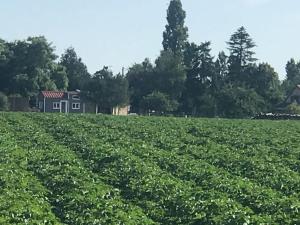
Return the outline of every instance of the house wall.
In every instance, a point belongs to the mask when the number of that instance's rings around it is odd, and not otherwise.
[[[80,98],[80,93],[76,92],[66,92],[64,96],[61,98],[45,98],[41,93],[38,97],[37,107],[39,108],[40,112],[44,112],[44,101],[45,103],[45,112],[54,113],[60,113],[60,112],[64,113],[64,107],[62,107],[62,110],[58,109],[53,109],[53,103],[58,102],[56,103],[61,103],[62,101],[66,101],[67,103],[67,112],[70,113],[96,113],[96,104],[90,102],[84,101],[84,100]],[[130,106],[125,106],[127,107],[116,107],[111,110],[108,111],[114,115],[128,115],[129,107]],[[79,104],[79,108],[74,108],[75,104]],[[102,112],[99,109],[98,112]]]
[[[68,108],[69,106],[69,113],[84,113],[85,110],[84,103],[79,96],[79,93],[68,93],[68,97],[69,103]],[[73,108],[73,104],[77,104],[75,103],[79,104],[80,108],[79,109],[75,109]],[[76,96],[80,98],[78,99],[77,99],[73,97],[77,97]]]
[[[124,107],[114,107],[113,109],[113,113],[111,114],[116,115],[128,115],[129,107],[130,106],[126,106]]]
[[[68,92],[61,98],[45,98],[45,112],[54,113],[58,113],[62,110],[58,109],[53,109],[53,103],[56,102],[67,101],[67,107],[68,113],[95,113],[95,104],[90,103],[88,102],[84,102],[79,96],[79,93],[73,92]],[[44,97],[41,93],[38,97],[38,99],[37,106],[41,112],[44,112]],[[76,103],[79,104],[79,109],[74,108],[72,105]],[[78,97],[80,98],[76,98],[76,97]]]
[[[62,98],[46,98],[44,99],[43,95],[40,94],[38,97],[37,107],[39,108],[40,112],[44,112],[44,110],[45,108],[45,112],[52,113],[59,113],[60,111],[60,109],[53,109],[53,103],[55,102],[59,102],[64,99]],[[44,107],[44,103],[45,103],[45,107]]]
[[[45,98],[44,100],[44,96],[41,94],[39,94],[38,97],[37,104],[37,108],[41,111],[39,112],[44,112],[44,109],[47,114],[47,112],[50,113],[55,113],[60,112],[60,109],[53,109],[53,103],[55,102],[59,102],[63,99],[59,98]],[[45,106],[44,108],[44,104],[45,102]]]
[[[50,98],[52,99],[48,98],[48,100],[46,97],[45,102],[45,111],[48,112],[58,113],[57,112],[59,113],[60,111],[60,109],[53,109],[53,103],[55,102],[59,102],[62,100],[58,98],[59,99],[54,99]]]

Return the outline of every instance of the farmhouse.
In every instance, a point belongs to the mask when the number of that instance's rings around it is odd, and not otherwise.
[[[97,113],[101,112],[101,107],[84,99],[80,95],[80,91],[42,91],[38,96],[37,101],[37,105],[40,112],[55,113]],[[129,108],[127,105],[126,107],[114,107],[113,109],[109,109],[110,113],[114,115],[127,115]]]
[[[297,102],[295,103],[300,104],[300,85],[297,85],[295,89],[293,91],[288,97],[286,100],[287,105],[288,104],[292,104],[290,103]]]
[[[38,107],[41,112],[50,112],[71,113],[77,113],[96,112],[95,107],[96,106],[92,107],[89,102],[88,104],[80,98],[80,92],[78,91],[67,91],[69,92],[61,91],[42,91],[38,96]]]

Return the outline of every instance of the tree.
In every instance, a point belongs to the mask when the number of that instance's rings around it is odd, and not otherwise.
[[[171,0],[170,4],[167,11],[167,20],[168,24],[166,25],[166,29],[163,34],[163,47],[165,51],[169,51],[173,52],[173,54],[181,56],[183,53],[188,36],[188,30],[186,26],[184,25],[186,14],[184,10],[182,8],[182,4],[180,0]]]
[[[275,106],[280,103],[283,99],[283,94],[280,87],[280,83],[278,75],[275,71],[273,67],[266,63],[261,63],[255,69],[249,78],[250,84],[250,88],[253,88],[256,92],[258,94],[263,97],[265,104],[265,110],[267,111],[274,110]]]
[[[291,114],[296,114],[300,115],[300,106],[296,103],[295,102],[290,104],[286,107],[285,111],[286,113]]]
[[[130,102],[130,107],[132,112],[140,113],[141,103],[141,102],[145,96],[151,93],[155,88],[154,66],[151,63],[149,59],[145,59],[142,63],[138,64],[134,64],[133,66],[129,68],[128,72],[126,75],[129,84]]]
[[[296,62],[293,58],[289,60],[286,65],[286,79],[293,81],[298,80],[300,76],[300,62]]]
[[[296,85],[300,84],[300,62],[297,62],[293,59],[291,59],[287,62],[286,67],[286,77],[282,84],[282,88],[284,91],[286,96],[290,95],[293,90],[296,86]]]
[[[158,115],[160,115],[166,112],[171,112],[175,111],[178,107],[178,102],[171,99],[165,94],[158,91],[155,91],[150,94],[144,97],[143,98],[141,105],[143,110],[146,112],[154,112]]]
[[[4,93],[0,92],[0,111],[7,111],[9,108],[9,104],[8,99],[6,95]]]
[[[37,95],[39,91],[44,90],[56,90],[57,88],[55,82],[51,78],[52,67],[56,62],[57,57],[54,52],[54,48],[51,43],[48,42],[45,37],[41,36],[42,37],[30,37],[25,40],[27,41],[17,41],[12,43],[8,43],[8,47],[11,55],[7,64],[6,65],[7,77],[5,91],[10,94],[19,93],[25,96],[29,96],[29,97]]]
[[[208,95],[212,94],[212,82],[215,76],[213,57],[211,55],[210,42],[205,42],[199,45],[194,44],[196,43],[187,44],[186,49],[184,55],[184,61],[186,66],[187,74],[187,78],[185,82],[185,88],[182,100],[182,104],[181,111],[182,111],[191,115],[205,115],[207,111],[203,112],[204,108],[203,106],[207,103],[205,98],[203,98],[204,95],[208,96]]]
[[[245,66],[249,63],[255,62],[257,59],[253,57],[255,53],[252,49],[257,46],[256,45],[248,33],[247,33],[246,29],[242,26],[232,35],[229,42],[226,43],[230,46],[228,48],[230,52],[230,59],[231,63],[235,63],[241,67]]]
[[[181,58],[173,53],[172,51],[162,51],[160,55],[155,62],[155,68],[154,70],[155,74],[154,78],[156,82],[155,89],[156,90],[168,95],[172,100],[178,101],[182,94],[184,87],[184,83],[186,78],[186,74],[184,66],[181,62]]]
[[[253,89],[249,89],[241,87],[231,86],[233,85],[228,85],[222,89],[219,94],[218,98],[219,116],[223,117],[236,118],[240,118],[249,117],[253,116],[258,113],[261,112],[264,107],[264,103],[263,98],[256,93]]]
[[[128,102],[128,82],[126,78],[119,74],[113,77],[113,73],[107,67],[103,67],[103,69],[95,73],[89,81],[85,85],[82,91],[83,96],[89,100],[93,102],[99,106],[101,112],[108,112],[110,113],[113,107],[126,105]]]
[[[218,55],[218,57],[214,64],[215,68],[215,77],[214,77],[212,82],[216,89],[220,89],[224,84],[227,78],[228,74],[228,57],[223,50]]]
[[[11,55],[11,51],[9,50],[8,43],[1,39],[0,40],[0,91],[5,91],[6,93],[9,85],[9,72],[8,67],[7,65],[10,59]]]
[[[77,54],[74,49],[75,48],[69,47],[61,57],[59,64],[65,67],[66,69],[67,76],[69,81],[68,90],[72,90],[81,89],[84,85],[84,83],[88,81],[90,77],[90,75],[88,72],[86,65],[83,63],[81,58],[77,56]]]
[[[52,66],[51,71],[51,80],[53,80],[56,86],[56,89],[59,90],[63,90],[63,91],[67,90],[69,82],[66,71],[66,68],[63,66],[56,63],[55,62]]]
[[[257,59],[253,57],[255,53],[252,49],[256,46],[254,42],[244,27],[240,27],[231,37],[229,41],[228,43],[227,41],[229,52],[230,50],[229,63],[229,68],[230,82],[239,82],[239,83],[243,82],[244,77],[243,76],[244,69],[250,64],[255,62]]]

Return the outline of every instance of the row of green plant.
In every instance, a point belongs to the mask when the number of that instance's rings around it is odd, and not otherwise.
[[[262,145],[252,146],[246,144],[247,140],[240,141],[236,139],[235,145],[216,143],[212,137],[217,133],[217,128],[214,123],[210,123],[206,121],[212,127],[205,127],[201,129],[202,123],[195,124],[197,120],[192,120],[194,124],[190,123],[187,129],[185,122],[179,123],[184,120],[169,119],[157,120],[155,126],[149,127],[138,123],[126,132],[133,137],[137,137],[136,140],[143,139],[157,147],[164,149],[174,150],[179,152],[183,151],[192,155],[197,159],[201,159],[211,164],[224,169],[235,175],[247,178],[266,186],[282,192],[287,195],[299,195],[300,191],[299,161],[297,157],[291,158],[283,158],[283,156],[279,156],[269,149]],[[122,123],[115,123],[114,126],[117,126],[116,130],[126,130],[126,124]],[[242,133],[237,132],[228,136],[229,139]],[[254,137],[254,133],[246,135],[244,131],[243,136]],[[141,133],[147,134],[139,137],[137,136]],[[173,121],[173,125],[168,126],[168,120],[171,125]],[[225,119],[222,124],[226,125]],[[163,129],[162,124],[167,127]],[[229,132],[233,133],[229,128]],[[286,139],[290,138],[286,135]]]
[[[257,224],[261,221],[269,221],[270,217],[257,215],[248,207],[244,207],[239,203],[228,197],[226,193],[218,191],[210,191],[204,190],[193,181],[182,180],[161,169],[157,164],[134,155],[132,149],[141,147],[133,142],[131,146],[125,144],[131,139],[122,138],[123,145],[115,145],[114,142],[118,140],[118,135],[108,130],[94,130],[96,127],[77,117],[69,118],[62,116],[52,117],[54,116],[38,116],[37,120],[40,125],[46,127],[47,131],[59,140],[72,149],[90,165],[94,172],[106,176],[108,181],[116,187],[122,190],[127,199],[132,201],[143,208],[148,212],[150,217],[163,224],[241,224],[246,223]],[[104,139],[94,136],[92,132],[98,132],[109,137]]]
[[[90,125],[89,130],[84,130],[91,136],[100,139],[104,142],[109,140],[109,135],[102,135],[113,133],[118,137],[112,143],[118,146],[124,146],[125,149],[131,150],[135,154],[145,160],[155,162],[163,169],[184,180],[194,180],[198,185],[207,190],[215,190],[224,192],[244,205],[249,207],[257,214],[261,214],[272,215],[273,219],[278,218],[278,222],[286,224],[294,219],[298,218],[298,212],[300,204],[297,196],[292,197],[288,197],[279,192],[256,183],[256,180],[252,181],[239,176],[228,173],[222,168],[217,167],[205,160],[193,157],[190,153],[189,147],[193,150],[193,146],[180,146],[173,145],[172,148],[158,148],[141,138],[136,138],[141,131],[145,131],[147,126],[134,126],[125,133],[122,126],[129,128],[127,123],[115,123],[110,130],[109,126],[103,126],[104,122],[107,125],[107,121],[100,120],[90,116],[87,121],[92,122],[92,124],[98,124],[98,126]],[[176,142],[173,136],[165,136],[165,132],[159,132],[160,137],[155,136],[157,144],[163,138],[166,144],[171,144],[172,141],[178,143],[179,136]],[[140,148],[132,148],[132,143]],[[202,149],[198,149],[199,154],[203,153]],[[129,141],[126,142],[122,141],[125,139]],[[148,137],[152,136],[148,133]],[[147,124],[145,120],[144,125]]]
[[[118,117],[86,115],[30,114],[8,113],[0,113],[0,223],[7,224],[148,224],[221,224],[284,224],[291,225],[300,223],[300,189],[298,133],[300,123],[263,121],[135,117]]]
[[[71,145],[78,139],[82,139],[86,141],[85,145],[89,151],[95,147],[87,145],[93,140],[95,146],[107,146],[109,142],[115,148],[121,148],[125,150],[127,154],[131,153],[132,155],[137,156],[148,163],[156,164],[163,170],[168,172],[182,180],[191,181],[207,192],[223,193],[224,196],[234,199],[246,207],[252,210],[257,216],[248,217],[254,220],[265,222],[275,221],[279,223],[291,224],[298,219],[298,215],[299,201],[295,198],[289,198],[271,189],[266,188],[241,177],[232,175],[223,170],[213,166],[202,160],[196,160],[187,153],[189,152],[176,151],[179,146],[173,146],[165,149],[153,147],[151,143],[138,138],[133,138],[129,135],[138,135],[145,126],[150,129],[154,126],[149,119],[144,119],[143,126],[138,126],[142,124],[135,124],[128,120],[131,124],[126,123],[126,119],[112,119],[109,117],[100,118],[94,117],[89,118],[77,116],[69,118],[62,117],[52,118],[47,117],[47,119],[43,116],[37,120],[42,122],[42,127],[52,123],[51,127],[56,127],[56,129],[50,128],[49,132],[56,136],[59,139],[67,136],[70,139],[65,143]],[[166,139],[166,143],[170,144],[168,139],[160,131],[160,137]],[[116,158],[107,155],[109,163]],[[72,124],[77,124],[79,128],[80,132],[77,131]],[[101,148],[95,151],[103,152]],[[160,143],[160,139],[156,139],[157,143]],[[71,135],[66,135],[69,131]],[[173,136],[169,136],[170,140]],[[158,124],[155,128],[159,127]]]
[[[36,122],[22,116],[14,114],[3,114],[7,121],[6,126],[9,132],[14,135],[16,144],[23,148],[28,158],[28,170],[32,172],[42,183],[49,191],[48,197],[50,203],[53,207],[53,211],[57,217],[67,224],[127,224],[155,224],[142,211],[141,209],[130,204],[125,203],[121,197],[119,190],[104,183],[100,177],[88,170],[72,151],[54,141],[52,137],[45,132],[41,127],[35,125]]]
[[[5,128],[6,122],[0,116],[0,144],[1,148],[0,155],[0,224],[21,224],[19,225],[27,224],[62,224],[52,211],[52,207],[48,201],[48,191],[42,184],[37,177],[36,177],[27,169],[28,165],[28,154],[24,151],[15,145],[15,142],[12,134]]]

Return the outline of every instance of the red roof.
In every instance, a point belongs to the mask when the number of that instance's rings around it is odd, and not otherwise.
[[[64,92],[60,91],[42,91],[42,95],[46,98],[62,98],[64,96]]]

